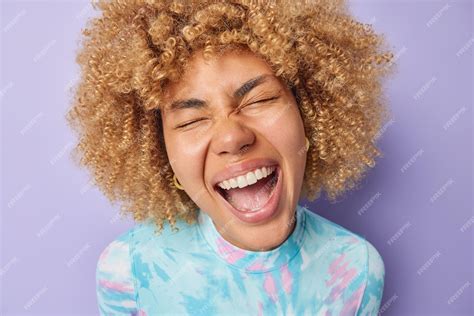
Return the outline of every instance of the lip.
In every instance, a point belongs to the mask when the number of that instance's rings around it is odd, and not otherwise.
[[[280,167],[278,165],[275,171],[278,172],[278,179],[273,190],[269,199],[265,205],[261,209],[257,211],[247,211],[245,212],[238,210],[229,203],[220,193],[216,191],[216,193],[220,198],[225,207],[239,219],[244,222],[253,224],[261,222],[266,220],[272,217],[276,213],[278,209],[279,203],[282,193],[283,173]]]
[[[276,160],[269,158],[258,158],[256,159],[249,160],[239,163],[233,164],[228,166],[223,170],[219,172],[212,178],[211,183],[212,186],[215,190],[215,186],[222,181],[242,175],[243,175],[258,168],[269,166],[274,166],[274,165],[278,166],[278,162]]]

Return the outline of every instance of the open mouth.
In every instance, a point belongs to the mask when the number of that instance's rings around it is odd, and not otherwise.
[[[265,177],[261,178],[254,183],[241,188],[237,187],[228,189],[224,189],[216,185],[214,188],[232,207],[241,212],[255,212],[263,208],[268,202],[272,196],[279,178],[280,171],[278,165],[272,166],[272,172]]]

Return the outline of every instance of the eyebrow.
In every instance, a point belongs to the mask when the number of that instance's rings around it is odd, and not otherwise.
[[[239,100],[243,98],[246,94],[259,85],[265,82],[270,78],[275,76],[269,74],[262,74],[247,81],[234,91],[233,94],[234,99]],[[206,107],[207,103],[206,101],[194,98],[179,100],[172,102],[169,108],[169,112],[174,112],[182,109],[193,108],[197,109],[198,108]]]

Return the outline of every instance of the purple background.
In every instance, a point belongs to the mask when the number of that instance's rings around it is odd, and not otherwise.
[[[472,172],[473,72],[473,5],[471,1],[352,1],[353,14],[364,23],[372,23],[377,31],[385,34],[397,57],[398,73],[385,87],[394,118],[382,131],[380,143],[384,156],[364,180],[361,187],[333,205],[322,199],[306,205],[315,212],[365,237],[376,246],[385,261],[386,275],[381,311],[385,315],[473,315],[473,236],[474,230]],[[95,15],[88,1],[3,1],[1,7],[1,77],[0,89],[1,111],[1,253],[0,270],[2,315],[97,315],[95,287],[95,267],[100,251],[120,233],[133,225],[131,219],[119,219],[117,205],[111,205],[96,188],[89,186],[87,173],[77,168],[68,157],[76,140],[64,120],[70,97],[70,87],[77,81],[78,68],[74,60],[80,31],[88,17]]]

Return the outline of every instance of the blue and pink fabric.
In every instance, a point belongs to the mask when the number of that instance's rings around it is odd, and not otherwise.
[[[385,269],[381,256],[371,243],[360,236],[298,204],[296,208],[296,227],[285,242],[275,249],[261,252],[241,249],[226,241],[216,229],[210,217],[199,209],[198,224],[190,225],[182,221],[178,221],[179,232],[173,232],[168,224],[160,235],[155,234],[155,225],[151,220],[137,224],[119,236],[104,249],[98,261],[96,275],[98,304],[101,315],[313,315],[333,316],[338,315],[377,315],[383,293]]]

